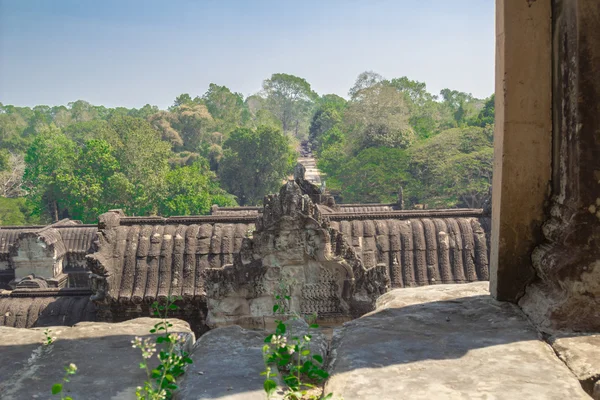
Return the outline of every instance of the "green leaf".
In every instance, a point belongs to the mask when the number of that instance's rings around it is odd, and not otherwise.
[[[313,355],[313,359],[314,359],[320,363],[323,363],[323,358],[322,356],[317,354],[318,355]]]
[[[319,325],[317,324],[311,324],[309,327],[309,328],[314,329],[319,328]]]
[[[276,334],[281,335],[285,334],[286,330],[286,327],[284,323],[283,322],[279,322],[276,328]]]
[[[170,310],[177,310],[179,307],[178,306],[174,304],[170,304],[169,307]]]
[[[271,334],[267,336],[264,340],[265,343],[271,343],[271,342],[273,335],[274,334]]]
[[[310,350],[306,349],[308,350],[303,350],[301,353],[302,356],[308,356],[310,354]]]
[[[276,313],[279,308],[279,305],[277,304],[276,303],[273,307],[273,313]]]
[[[51,390],[53,395],[55,395],[61,393],[63,388],[62,384],[58,384],[58,383],[53,385]]]
[[[277,385],[275,381],[270,379],[266,379],[268,380],[265,380],[263,385],[264,389],[268,396],[270,396],[275,392]]]
[[[333,398],[333,393],[330,393],[325,396],[320,399],[322,400],[329,400]]]
[[[152,329],[148,332],[152,333],[156,333],[156,329]]]

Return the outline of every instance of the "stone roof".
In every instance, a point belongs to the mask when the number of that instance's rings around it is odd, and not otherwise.
[[[331,221],[331,227],[340,231],[348,238],[362,260],[366,268],[371,268],[379,264],[385,264],[389,270],[392,287],[396,288],[441,283],[462,283],[489,279],[488,251],[485,233],[478,214],[472,216],[437,218],[403,218],[399,215],[393,219],[342,219],[338,221]]]
[[[5,227],[0,226],[0,261],[8,261],[10,257],[10,252],[20,237],[32,235],[39,236],[42,240],[48,244],[55,245],[60,255],[67,255],[68,258],[76,258],[83,259],[88,252],[92,249],[93,241],[96,239],[97,225],[86,225],[70,220],[62,220],[55,224],[43,226]]]
[[[100,249],[98,253],[88,256],[109,260],[109,297],[115,300],[140,302],[144,299],[148,301],[166,295],[203,296],[202,271],[208,268],[218,268],[233,263],[235,255],[240,252],[243,238],[255,230],[254,219],[246,216],[215,215],[203,217],[120,217],[119,223],[101,231]],[[423,211],[400,211],[369,214],[339,213],[323,214],[331,220],[331,227],[343,233],[362,259],[366,269],[380,264],[386,264],[394,287],[400,287],[442,283],[461,283],[489,279],[486,234],[481,222],[484,218],[480,210],[427,210]]]
[[[122,217],[117,225],[101,231],[100,250],[89,257],[109,259],[109,296],[120,301],[135,301],[148,300],[167,295],[202,296],[203,292],[201,273],[205,268],[217,268],[233,262],[234,255],[240,251],[242,240],[248,233],[254,231],[254,224],[234,221],[229,223],[228,218],[214,218],[198,217],[161,219],[153,218],[136,218]]]
[[[48,326],[73,325],[82,321],[94,321],[96,308],[89,295],[77,295],[69,296],[47,293],[46,295],[36,296],[20,296],[12,294],[4,295],[0,294],[0,326],[6,326],[18,328],[26,328]]]

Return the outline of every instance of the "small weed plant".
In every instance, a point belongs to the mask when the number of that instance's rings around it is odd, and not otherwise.
[[[138,366],[146,371],[147,379],[142,386],[137,387],[136,396],[138,400],[156,400],[171,399],[174,391],[178,388],[177,379],[184,374],[186,365],[193,363],[188,353],[183,350],[187,335],[168,332],[173,325],[167,319],[169,311],[173,311],[179,309],[175,303],[181,297],[169,296],[165,304],[153,303],[151,307],[154,316],[161,319],[149,332],[153,334],[159,334],[154,338],[143,339],[137,336],[132,342],[132,347],[141,349],[143,361]],[[148,362],[157,353],[159,364],[154,370],[149,367]],[[164,349],[157,352],[157,345],[163,345]]]
[[[75,374],[77,370],[77,366],[72,363],[64,368],[65,372],[62,381],[64,383],[57,383],[53,385],[51,389],[52,395],[60,395],[60,400],[74,400],[69,396],[64,396],[64,384],[70,381],[69,377]]]
[[[54,336],[52,336],[52,330],[48,329],[45,329],[43,333],[44,335],[44,340],[43,338],[42,343],[44,346],[48,346],[52,344],[53,344],[56,339],[56,337]]]
[[[77,366],[73,363],[70,363],[68,366],[64,367],[65,373],[62,380],[62,383],[55,383],[51,388],[51,392],[53,396],[59,395],[61,400],[73,400],[72,397],[64,395],[64,384],[70,382],[70,376],[75,374],[77,370]],[[45,329],[43,332],[44,338],[41,342],[43,346],[50,348],[56,340],[56,336],[52,336],[52,329]]]
[[[287,321],[302,318],[295,312],[290,313],[291,285],[280,284],[275,296],[275,304],[272,312],[282,318],[275,321],[275,332],[267,336],[263,348],[263,357],[265,364],[265,370],[260,374],[265,377],[263,386],[269,400],[274,395],[277,389],[276,377],[280,376],[285,385],[284,392],[284,400],[328,400],[334,398],[332,393],[322,396],[307,393],[328,378],[329,374],[323,368],[323,356],[318,354],[312,354],[310,347],[312,336],[309,334],[295,335]],[[312,322],[309,326],[310,329],[316,329],[320,326]]]

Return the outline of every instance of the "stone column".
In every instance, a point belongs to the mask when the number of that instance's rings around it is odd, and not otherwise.
[[[543,228],[545,242],[533,252],[533,262],[538,278],[527,289],[526,294],[519,303],[535,322],[548,328],[600,331],[600,5],[597,0],[553,0],[553,56],[554,66],[553,89],[553,159],[551,217]]]
[[[547,199],[551,174],[552,125],[551,106],[551,0],[496,0],[496,118],[494,138],[494,170],[493,183],[491,251],[490,257],[491,271],[490,291],[496,299],[515,302],[523,295],[525,287],[535,276],[531,263],[531,252],[541,241],[541,226],[544,220],[544,204]]]

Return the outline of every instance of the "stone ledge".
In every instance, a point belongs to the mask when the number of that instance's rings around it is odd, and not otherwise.
[[[574,375],[556,356],[548,344],[540,340],[536,329],[515,305],[496,301],[489,296],[486,283],[457,284],[394,290],[380,297],[377,303],[377,310],[347,324],[335,332],[331,348],[330,378],[325,387],[325,392],[343,396],[345,400],[446,399],[480,399],[493,398],[498,400],[529,399],[589,399]]]
[[[600,379],[600,334],[558,334],[550,338],[549,341],[558,356],[559,356],[575,375],[585,390],[596,399],[600,400],[600,387],[597,383]]]
[[[49,328],[57,340],[50,346],[42,346],[44,328],[26,329],[0,327],[0,356],[2,360],[0,364],[0,397],[4,400],[14,400],[38,398],[46,399],[51,397],[51,388],[54,383],[60,383],[64,374],[64,367],[71,363],[77,364],[78,372],[65,387],[66,394],[76,399],[96,400],[119,399],[135,399],[135,388],[144,384],[146,373],[138,367],[142,359],[140,350],[132,348],[131,340],[136,336],[148,336],[150,330],[158,320],[151,318],[140,318],[119,323],[82,322],[71,327],[59,326]],[[173,326],[171,332],[181,332],[188,335],[188,349],[194,342],[194,335],[185,321],[169,319]]]

